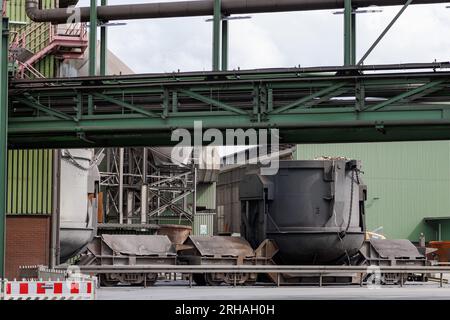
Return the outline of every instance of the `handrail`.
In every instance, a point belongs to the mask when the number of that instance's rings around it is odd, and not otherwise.
[[[23,79],[26,76],[25,71],[26,70],[30,72],[36,78],[45,78],[45,76],[36,69],[30,65],[22,62],[21,61],[17,61],[20,66],[22,66],[22,68],[19,68],[19,73]]]

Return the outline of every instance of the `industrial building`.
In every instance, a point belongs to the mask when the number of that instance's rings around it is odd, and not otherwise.
[[[412,2],[396,0],[287,1],[274,5],[273,1],[200,0],[183,4],[159,3],[110,5],[104,0],[81,9],[76,21],[71,21],[66,7],[77,4],[78,0],[3,0],[3,29],[0,76],[0,107],[7,111],[0,114],[0,146],[6,153],[0,157],[0,192],[0,214],[6,214],[0,229],[5,235],[0,271],[9,279],[24,277],[28,266],[45,266],[57,274],[72,264],[99,278],[101,286],[152,284],[169,274],[199,286],[252,285],[262,280],[276,284],[361,284],[368,280],[366,266],[383,268],[383,284],[403,286],[406,281],[425,282],[439,273],[442,287],[448,252],[446,240],[450,240],[450,142],[447,94],[450,62],[417,63],[397,65],[365,65],[364,61],[384,35],[357,62],[355,10],[373,5],[402,6],[392,25]],[[344,33],[344,66],[242,70],[228,70],[229,23],[236,14],[342,9]],[[212,16],[212,71],[143,74],[131,69],[107,47],[108,22],[117,20],[195,17]],[[222,146],[204,147],[199,154],[189,143],[187,156],[182,161],[173,159],[174,144],[169,137],[178,128],[191,134],[200,119],[204,130],[216,130],[220,134],[229,129],[276,130],[280,145],[270,147],[267,157],[281,162],[277,173],[269,177],[260,173],[261,165],[251,165],[251,151],[259,146],[219,157]],[[446,3],[442,0],[419,0],[412,4]],[[357,282],[350,267],[360,268]]]

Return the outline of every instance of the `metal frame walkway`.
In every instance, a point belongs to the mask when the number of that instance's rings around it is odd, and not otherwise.
[[[450,139],[450,103],[449,90],[450,80],[449,63],[420,64],[350,67],[334,67],[213,72],[204,72],[54,79],[20,80],[12,81],[9,92],[9,147],[87,147],[141,145],[170,145],[171,131],[177,128],[194,129],[194,121],[202,121],[203,129],[214,128],[279,128],[283,143],[314,142],[341,142]]]

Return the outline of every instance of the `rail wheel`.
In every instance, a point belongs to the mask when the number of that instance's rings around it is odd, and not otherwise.
[[[224,281],[220,280],[217,280],[217,278],[215,274],[209,273],[205,275],[205,279],[208,285],[211,286],[218,286]]]
[[[207,285],[206,276],[205,274],[200,274],[196,273],[192,275],[193,279],[193,280],[197,286],[205,286]]]
[[[255,283],[256,279],[256,275],[255,274],[252,278],[252,274],[246,273],[227,273],[225,277],[225,282],[230,285],[235,285],[233,284],[240,285],[251,285]]]
[[[115,286],[119,284],[119,281],[115,279],[111,279],[110,275],[106,274],[101,274],[99,277],[100,282],[100,286],[105,287],[111,287]]]
[[[386,285],[397,285],[401,283],[401,276],[403,276],[399,273],[392,273],[394,274],[388,273],[383,273],[381,277],[381,284]]]
[[[147,286],[152,286],[156,283],[158,276],[158,274],[156,273],[148,273],[150,274],[146,274],[146,277],[145,282],[141,283],[144,285],[145,284]]]
[[[144,274],[126,273],[122,273],[117,275],[117,277],[121,283],[134,286],[138,286],[143,285],[146,275]]]

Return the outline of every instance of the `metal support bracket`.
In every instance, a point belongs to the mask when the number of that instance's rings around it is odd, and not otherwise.
[[[282,107],[280,107],[272,111],[271,114],[277,114],[282,113],[290,109],[297,108],[304,108],[308,106],[304,104],[316,98],[323,97],[321,96],[326,95],[339,89],[345,86],[347,84],[345,83],[340,83],[323,89],[318,91],[317,92],[306,97],[304,97],[300,99]]]
[[[364,61],[370,54],[375,48],[382,39],[391,28],[406,9],[412,2],[414,0],[408,0],[393,19],[386,27],[383,31],[371,46],[359,61],[357,65],[361,65]]]
[[[440,85],[445,81],[435,81],[428,83],[421,86],[417,88],[412,90],[396,96],[390,99],[380,103],[365,110],[373,111],[376,111],[393,104],[397,102],[407,98],[418,94],[424,91],[436,86]]]
[[[72,120],[74,121],[77,120],[73,117],[66,114],[62,112],[51,109],[43,105],[33,98],[33,97],[29,96],[25,98],[17,98],[17,101],[26,105],[32,108],[43,112],[49,115],[65,120]]]
[[[219,108],[236,113],[244,115],[248,115],[249,114],[245,111],[228,105],[222,102],[206,97],[189,90],[180,90],[179,92],[184,94],[192,98],[205,103],[210,104]]]

